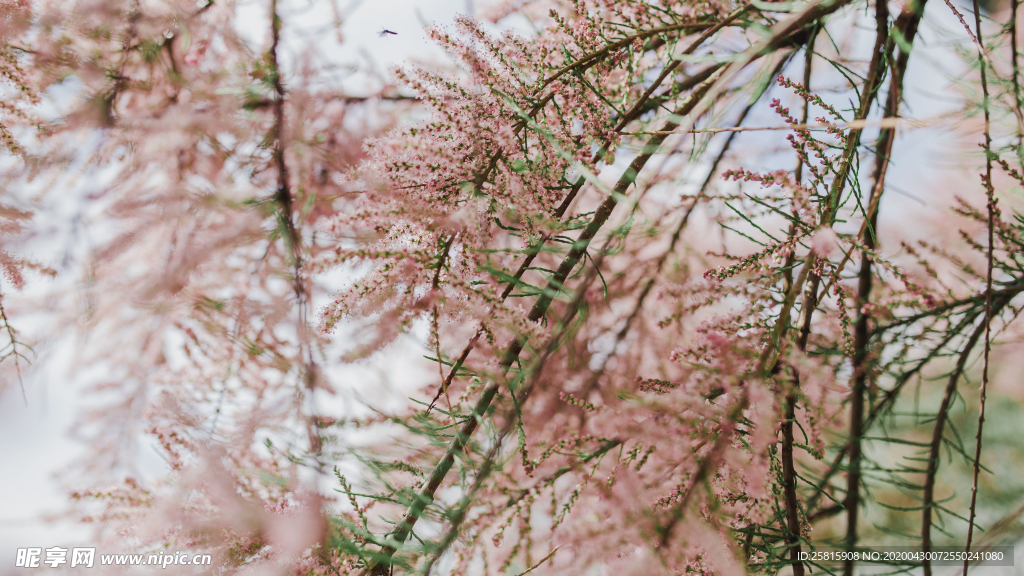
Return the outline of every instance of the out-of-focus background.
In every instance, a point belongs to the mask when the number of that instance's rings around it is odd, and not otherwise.
[[[88,401],[78,393],[96,380],[97,375],[73,369],[74,347],[65,342],[45,351],[24,377],[24,398],[20,389],[12,386],[0,392],[0,460],[4,465],[0,477],[0,573],[13,572],[17,547],[68,547],[89,543],[95,526],[81,525],[63,516],[70,493],[58,478],[83,449],[71,429],[87,408]],[[289,56],[290,34],[319,34],[336,47],[333,51],[336,61],[351,68],[344,80],[350,92],[357,94],[379,87],[381,75],[388,76],[391,68],[412,62],[443,64],[448,57],[426,37],[424,24],[451,22],[457,14],[469,14],[474,8],[468,0],[364,0],[338,4],[343,12],[343,44],[337,45],[327,2],[293,2],[284,39],[284,56]],[[266,31],[267,3],[262,0],[238,2],[243,8],[236,29],[256,46],[263,46],[268,39],[256,31]],[[153,450],[149,464],[162,472],[165,467]],[[46,290],[43,286],[30,284],[27,290]],[[34,327],[21,325],[20,329],[31,335]],[[14,370],[12,363],[5,363],[0,370]],[[385,28],[397,34],[379,35]],[[59,253],[65,246],[57,246],[54,251]],[[35,326],[37,333],[46,326]]]

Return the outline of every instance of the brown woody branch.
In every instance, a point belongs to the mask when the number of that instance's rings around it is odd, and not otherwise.
[[[988,87],[980,11],[978,0],[974,0],[975,32],[978,45],[983,104],[984,128],[984,147],[986,154],[986,169],[984,187],[987,198],[987,235],[986,290],[984,324],[985,328],[984,337],[982,384],[980,390],[978,426],[976,437],[976,445],[973,469],[973,475],[966,544],[966,552],[970,552],[975,523],[978,485],[982,447],[982,435],[985,416],[986,398],[989,381],[989,364],[991,347],[992,297],[995,199],[992,184],[992,170],[990,110]],[[1018,114],[1020,113],[1018,96],[1015,92],[1014,97]],[[964,560],[964,576],[968,574],[969,562]],[[1016,44],[1010,47],[1016,54]],[[926,556],[925,561],[927,566],[929,560]]]

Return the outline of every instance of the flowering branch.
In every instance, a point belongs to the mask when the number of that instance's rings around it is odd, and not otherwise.
[[[995,230],[995,222],[996,200],[992,183],[992,171],[993,159],[990,153],[992,142],[991,133],[988,85],[984,49],[984,39],[982,34],[980,8],[977,0],[974,0],[975,24],[976,39],[979,49],[980,71],[983,102],[985,152],[986,150],[986,169],[983,181],[987,203],[986,289],[984,322],[985,331],[984,336],[982,382],[980,391],[978,425],[974,458],[971,495],[965,551],[970,552],[975,523],[979,474],[981,466],[982,436],[985,414],[986,399],[989,381],[989,369],[991,346],[991,324],[994,311],[992,297]],[[964,561],[964,576],[968,575],[969,561]],[[1020,119],[1019,100],[1015,94],[1016,110]],[[925,569],[927,573],[931,571],[926,559]],[[1016,44],[1012,48],[1016,60]]]

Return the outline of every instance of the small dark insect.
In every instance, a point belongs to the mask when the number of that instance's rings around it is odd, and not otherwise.
[[[397,35],[397,32],[392,31],[385,28],[382,28],[378,35],[381,37],[385,37],[387,35]]]

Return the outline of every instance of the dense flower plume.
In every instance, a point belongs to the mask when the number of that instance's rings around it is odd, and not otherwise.
[[[983,544],[1008,540],[1020,514],[1003,516],[1024,486],[989,481],[1023,455],[1016,425],[984,429],[986,405],[1009,422],[1021,406],[998,376],[1019,357],[1024,221],[1013,208],[1014,189],[1024,183],[1015,1],[973,24],[952,5],[928,4],[928,18],[951,17],[963,75],[946,79],[959,93],[958,113],[913,121],[906,80],[926,4],[816,0],[792,3],[606,0],[498,2],[477,6],[490,22],[463,17],[427,29],[449,60],[367,72],[358,82],[339,82],[334,55],[347,17],[335,2],[262,1],[260,19],[227,0],[17,1],[0,3],[0,139],[6,152],[0,215],[0,366],[27,387],[59,350],[74,350],[92,401],[75,429],[92,450],[74,468],[70,517],[95,524],[103,546],[135,553],[177,548],[215,556],[205,573],[344,574],[730,574],[820,570],[800,554],[820,546]],[[908,209],[891,198],[905,156],[896,137],[922,125],[963,160],[922,186],[931,204]],[[948,198],[934,181],[971,174]],[[307,10],[333,24],[307,36]],[[164,460],[157,472],[139,455],[154,448]],[[36,258],[40,246],[57,247],[63,258]],[[52,230],[71,212],[70,235]],[[45,330],[18,330],[44,318]]]

